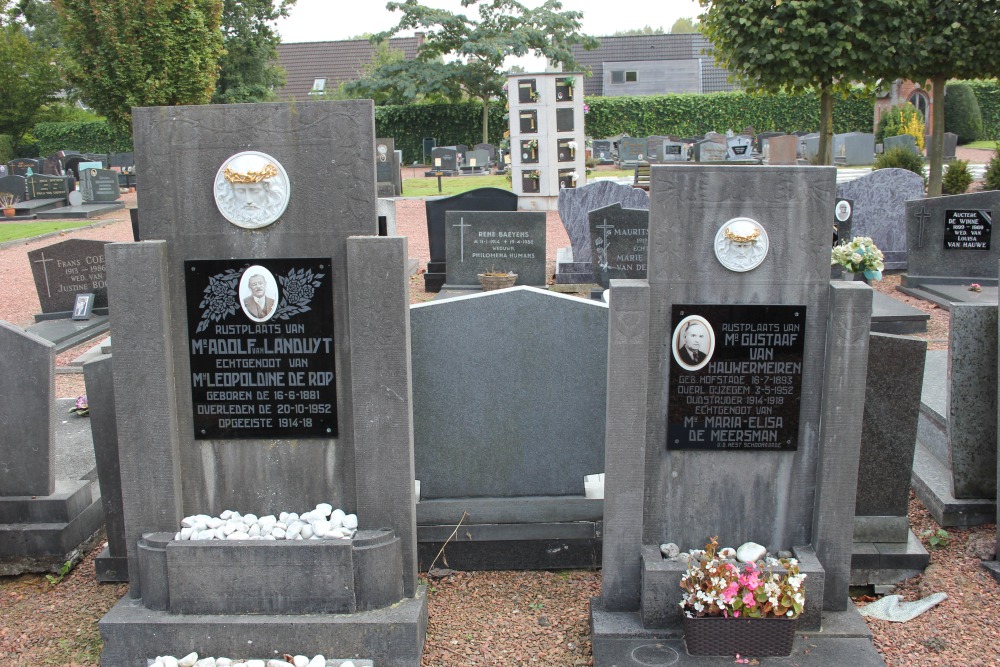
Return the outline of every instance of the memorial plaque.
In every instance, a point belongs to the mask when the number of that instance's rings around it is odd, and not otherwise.
[[[991,239],[991,221],[992,211],[986,210],[945,210],[944,249],[971,250],[989,250]]]
[[[37,199],[52,198],[65,199],[70,189],[69,183],[65,177],[39,174],[34,174],[31,176],[27,177],[27,185],[28,195],[30,199]]]
[[[589,212],[590,233],[592,248],[593,274],[595,281],[603,287],[608,288],[612,279],[647,279],[648,234],[649,210],[623,208],[619,203]]]
[[[545,286],[546,282],[546,230],[545,213],[536,211],[488,212],[470,211],[446,211],[447,285],[452,286],[479,286],[478,274],[492,270],[518,273],[517,285]]]
[[[331,259],[305,259],[229,260],[188,260],[185,266],[194,439],[329,438],[338,434],[336,404]]]
[[[104,308],[108,306],[105,265],[104,241],[71,239],[29,252],[28,258],[43,313],[64,312],[73,312],[77,294],[94,293],[93,308]]]
[[[27,198],[27,180],[24,176],[16,175],[8,175],[6,176],[0,176],[0,192],[12,194],[22,201]]]
[[[376,150],[375,154],[376,166],[376,181],[382,183],[393,183],[393,163],[394,139],[390,138],[378,138],[376,141]]]
[[[806,312],[805,305],[673,305],[672,310],[672,328],[667,443],[668,450],[772,450],[789,451],[797,449],[801,398]]]
[[[80,179],[80,189],[85,203],[100,202],[112,202],[120,199],[120,191],[117,172],[110,170],[92,168],[81,170]]]

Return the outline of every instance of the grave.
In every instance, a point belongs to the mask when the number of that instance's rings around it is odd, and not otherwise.
[[[589,215],[591,211],[617,203],[628,209],[649,209],[649,195],[643,190],[609,181],[598,181],[579,188],[560,191],[558,206],[560,218],[571,242],[571,249],[560,249],[557,261],[556,280],[557,284],[581,284],[593,282],[592,257],[592,246]]]
[[[872,333],[869,342],[868,363],[854,521],[854,542],[851,563],[851,586],[892,586],[923,571],[929,561],[928,553],[910,529],[908,516],[910,481],[915,449],[927,344],[924,340],[909,337]]]
[[[0,320],[0,346],[4,351],[0,364],[0,459],[0,561],[0,575],[13,575],[25,572],[58,572],[66,561],[78,562],[103,521],[100,490],[93,477],[94,459],[87,419],[66,415],[76,399],[54,400],[55,348],[51,342]]]
[[[29,158],[17,158],[7,163],[8,171],[10,175],[27,176],[33,173],[43,173],[44,164],[44,160]]]
[[[737,135],[732,137],[727,138],[726,149],[726,159],[730,161],[753,161],[752,148],[752,138],[742,135]]]
[[[488,158],[490,164],[494,163],[496,159],[496,148],[492,144],[486,143],[480,143],[473,146],[474,150],[479,151],[486,151]]]
[[[799,144],[798,155],[801,159],[805,160],[807,164],[811,164],[815,162],[818,156],[819,148],[819,135],[815,133],[810,133],[799,138]]]
[[[449,211],[445,213],[445,225],[447,268],[446,290],[476,290],[480,288],[478,274],[489,272],[513,272],[517,274],[517,285],[546,286],[546,214],[540,211],[487,212]]]
[[[594,140],[592,143],[592,155],[599,165],[603,165],[614,164],[615,158],[612,148],[612,141],[606,140]]]
[[[42,311],[42,315],[36,315],[36,320],[69,317],[74,307],[76,296],[83,293],[93,293],[95,297],[94,313],[105,316],[108,311],[108,303],[106,283],[105,247],[108,242],[82,239],[70,239],[31,251],[27,255]]]
[[[875,145],[875,139],[873,134],[869,133],[853,132],[833,135],[833,156],[836,163],[847,166],[870,165],[874,163]]]
[[[12,174],[5,176],[0,176],[0,192],[12,194],[23,202],[27,199],[27,181],[26,177],[21,175]]]
[[[907,216],[906,201],[922,198],[925,190],[923,179],[918,175],[905,169],[888,168],[874,171],[857,179],[837,185],[837,197],[854,200],[853,212],[852,235],[870,237],[884,254],[884,263],[887,270],[905,270],[907,266],[908,252]]]
[[[787,133],[774,131],[766,131],[756,135],[754,142],[754,149],[766,157],[768,154],[768,143],[771,138],[785,136]]]
[[[1000,191],[986,191],[976,193],[911,200],[906,203],[907,239],[909,266],[906,275],[902,279],[900,289],[905,293],[930,300],[945,308],[952,302],[996,302],[997,270],[1000,257],[1000,244],[992,240],[992,221],[1000,209]],[[970,292],[968,286],[973,283],[984,285],[983,292]]]
[[[644,161],[647,147],[645,140],[631,137],[622,137],[618,142],[618,156],[621,169],[625,169],[634,168],[638,162]]]
[[[107,246],[109,297],[114,306],[113,380],[130,592],[100,620],[104,665],[138,665],[157,655],[198,653],[265,659],[285,652],[365,659],[379,665],[419,666],[427,620],[426,589],[417,582],[405,238],[377,238],[373,102],[300,101],[293,103],[140,108],[133,111],[143,242]],[[358,532],[352,539],[196,541],[174,539],[184,517],[202,513],[217,518],[226,508],[262,516],[312,508],[321,502],[357,514]]]
[[[510,191],[497,188],[479,188],[452,196],[425,199],[425,203],[430,257],[424,277],[425,292],[439,292],[446,279],[447,257],[445,216],[448,211],[517,211],[518,196]]]
[[[462,173],[469,174],[487,174],[489,170],[489,164],[490,160],[488,151],[483,150],[472,150],[467,152],[461,168]]]
[[[649,211],[645,209],[635,209],[623,208],[619,203],[589,211],[590,233],[592,244],[592,269],[594,281],[604,289],[609,288],[611,279],[643,279],[647,276],[648,236]]]
[[[119,186],[122,188],[129,188],[134,187],[136,183],[135,174],[135,161],[133,152],[109,153],[108,163],[110,168],[118,172]]]
[[[902,148],[910,151],[917,155],[922,155],[916,144],[916,139],[911,135],[906,134],[883,138],[883,152],[887,152],[895,148]]]
[[[421,569],[428,567],[460,521],[462,526],[444,549],[448,567],[456,569],[541,569],[594,568],[599,564],[602,500],[584,497],[584,476],[603,471],[607,331],[606,305],[525,286],[412,305],[410,311],[414,397],[413,407],[416,478],[420,480],[420,500],[416,507]]]
[[[646,139],[645,161],[652,163],[663,162],[663,153],[662,149],[664,141],[670,138],[664,135],[649,135]]]
[[[648,281],[611,281],[609,324],[602,591],[590,604],[594,665],[598,666],[712,664],[688,655],[682,639],[679,581],[687,564],[663,558],[658,544],[672,542],[684,550],[700,548],[714,535],[727,547],[754,540],[772,552],[792,550],[806,575],[806,603],[788,665],[885,665],[871,643],[871,634],[848,597],[861,423],[837,416],[862,413],[872,292],[865,284],[829,281],[829,227],[802,229],[801,219],[827,220],[834,201],[835,168],[690,166],[652,168]],[[691,321],[714,333],[696,360],[678,342]],[[762,405],[739,387],[780,385],[786,388]]]
[[[395,158],[394,138],[376,138],[375,143],[375,158],[377,193],[379,197],[388,197],[399,196],[402,192],[399,168]]]
[[[682,142],[669,139],[664,139],[661,145],[660,154],[660,162],[682,162],[688,160],[685,144]]]
[[[769,165],[796,165],[798,162],[798,150],[799,138],[795,135],[780,135],[771,137],[767,140],[767,156]]]
[[[70,191],[67,199],[70,205],[56,209],[49,209],[37,212],[38,219],[88,219],[112,211],[124,208],[124,204],[120,199],[119,172],[95,166],[84,168],[87,162],[80,161],[76,164],[79,174],[79,192]],[[107,163],[107,156],[101,156],[105,160],[91,163],[95,165]],[[75,195],[79,195],[79,200],[75,199]]]
[[[450,175],[458,170],[458,155],[457,150],[453,147],[434,147],[431,152],[431,167],[430,171],[426,172],[425,176],[435,175],[436,172],[444,172],[445,175]]]
[[[912,475],[913,491],[942,527],[963,527],[990,523],[996,520],[997,420],[997,304],[952,303],[948,351],[928,351],[925,370]]]
[[[693,157],[695,162],[721,162],[726,160],[727,150],[724,136],[721,143],[707,138],[694,144],[693,149]]]

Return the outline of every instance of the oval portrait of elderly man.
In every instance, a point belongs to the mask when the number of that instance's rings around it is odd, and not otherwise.
[[[683,318],[674,331],[672,341],[673,357],[684,370],[695,371],[704,367],[712,358],[715,346],[715,339],[714,330],[706,319],[696,314]]]
[[[245,270],[240,280],[239,287],[239,296],[242,309],[248,318],[256,322],[264,322],[270,319],[275,313],[279,298],[277,283],[272,273],[267,269],[258,265],[253,265]]]
[[[761,264],[768,252],[769,244],[767,233],[759,223],[749,218],[743,217],[737,217],[726,222],[719,230],[715,238],[715,254],[722,265],[731,271],[744,272],[752,270]]]
[[[284,213],[289,200],[290,186],[287,174],[279,162],[267,154],[248,150],[234,155],[224,162],[217,173],[214,183],[214,194],[217,207],[224,217],[233,224],[246,229],[255,229],[267,226],[274,222]]]

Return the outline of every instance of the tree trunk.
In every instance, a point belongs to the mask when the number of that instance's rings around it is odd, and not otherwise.
[[[932,86],[932,123],[931,142],[927,149],[929,161],[929,173],[928,196],[933,197],[942,195],[942,181],[945,116],[944,90],[947,77],[943,75],[935,75],[931,78]]]
[[[490,143],[489,140],[488,130],[489,102],[489,96],[483,98],[484,105],[483,112],[483,136],[482,143],[486,144]]]
[[[820,101],[820,119],[818,157],[818,164],[827,165],[834,165],[832,150],[833,120],[833,97],[831,89],[831,84],[826,84],[821,88]]]

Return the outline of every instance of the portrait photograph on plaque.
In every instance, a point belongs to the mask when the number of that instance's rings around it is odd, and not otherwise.
[[[750,305],[676,304],[672,307],[671,324],[673,332],[668,407],[667,450],[763,450],[792,451],[797,449],[806,317],[806,305]]]
[[[338,434],[333,319],[333,292],[330,258],[234,260],[189,260],[185,266],[194,439],[289,438],[333,438]]]
[[[71,320],[86,320],[90,319],[95,300],[95,293],[85,293],[83,294],[78,294],[75,299]]]

